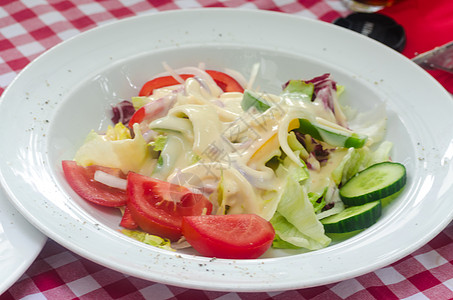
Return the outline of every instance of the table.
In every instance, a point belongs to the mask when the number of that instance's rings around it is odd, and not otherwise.
[[[358,277],[329,285],[290,291],[250,293],[234,293],[194,290],[152,282],[132,277],[106,268],[88,260],[66,249],[49,239],[35,261],[20,279],[4,293],[0,296],[0,300],[13,299],[189,299],[365,299],[453,299],[453,222],[448,227],[428,243],[410,255],[386,267]],[[236,0],[174,0],[160,0],[151,2],[139,0],[110,0],[104,1],[76,0],[2,0],[0,7],[0,95],[20,71],[31,61],[45,51],[60,42],[96,26],[135,15],[153,13],[173,9],[186,9],[204,7],[234,7],[240,9],[259,9],[283,12],[329,22],[351,13],[337,0],[256,0],[252,1]]]

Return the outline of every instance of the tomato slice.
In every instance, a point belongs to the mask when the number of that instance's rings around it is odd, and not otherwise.
[[[251,259],[260,257],[271,245],[275,236],[275,232],[271,224],[266,220],[255,214],[239,214],[235,215],[213,215],[195,216],[183,217],[182,232],[187,241],[201,254],[205,256],[211,257],[233,259]]]
[[[134,221],[130,212],[127,206],[126,205],[124,213],[121,220],[120,225],[121,226],[127,229],[133,230],[138,228],[138,224]]]
[[[222,72],[217,71],[213,70],[206,70],[206,74],[207,72],[213,79],[220,88],[225,92],[241,92],[241,94],[244,90],[242,86],[232,77]]]
[[[242,86],[232,77],[222,72],[213,70],[205,70],[213,79],[220,88],[225,92],[243,92],[244,90]],[[151,80],[145,83],[142,87],[139,93],[139,96],[150,96],[153,92],[156,89],[170,86],[180,84],[174,77],[170,76],[163,76]],[[191,77],[195,76],[191,74],[180,74],[181,78],[184,80]]]
[[[144,106],[143,106],[137,110],[132,116],[128,124],[128,125],[131,129],[135,123],[141,123],[145,118],[146,114],[146,110]]]
[[[151,80],[145,83],[142,87],[139,93],[139,96],[149,96],[153,93],[154,89],[156,89],[170,86],[180,84],[173,76],[163,76]],[[190,77],[192,77],[195,75],[187,74],[181,74],[181,79],[185,80]]]
[[[148,124],[154,120],[158,118],[164,117],[172,107],[175,101],[175,99],[163,97],[163,98],[158,99],[146,104],[146,105],[137,110],[132,116],[128,124],[131,129],[135,123],[141,123],[147,121]]]
[[[103,206],[114,207],[124,206],[127,201],[127,196],[126,191],[116,188],[114,188],[94,180],[94,175],[97,170],[122,178],[127,179],[120,169],[104,167],[95,165],[84,167],[77,165],[76,161],[64,160],[62,162],[63,172],[68,183],[77,194],[86,200]]]
[[[183,216],[187,216],[200,215],[204,213],[210,214],[212,210],[212,205],[208,199],[200,194],[192,193],[188,188],[135,173],[129,171],[127,190],[129,199],[127,205],[133,219],[141,229],[148,233],[157,235],[175,241],[179,239],[182,235],[181,230],[182,220]]]

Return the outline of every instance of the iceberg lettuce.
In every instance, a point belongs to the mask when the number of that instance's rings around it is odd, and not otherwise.
[[[333,171],[331,176],[334,181],[337,185],[346,183],[348,180],[358,172],[374,164],[390,160],[390,152],[393,146],[391,142],[387,141],[383,141],[375,151],[371,151],[369,147],[364,147],[359,149],[353,148],[349,148],[348,152],[338,166]]]
[[[144,106],[152,101],[149,97],[141,96],[135,96],[137,97],[132,97],[131,100],[133,107],[137,110]]]
[[[149,144],[152,146],[154,151],[162,151],[167,143],[168,137],[164,135],[159,135]]]
[[[285,247],[281,240],[294,246],[301,247],[311,250],[323,248],[330,244],[331,240],[325,234],[323,225],[318,220],[311,202],[308,196],[305,186],[300,184],[305,178],[305,173],[300,171],[301,168],[288,159],[278,168],[283,168],[287,170],[287,175],[285,179],[286,183],[277,208],[276,212],[270,221],[274,228],[279,240],[275,243],[274,247]],[[277,170],[277,175],[282,174],[282,171]]]
[[[144,232],[133,230],[124,229],[120,231],[125,235],[139,241],[149,245],[163,249],[173,251],[177,251],[171,247],[171,243],[168,239],[164,239],[158,236],[149,234]]]

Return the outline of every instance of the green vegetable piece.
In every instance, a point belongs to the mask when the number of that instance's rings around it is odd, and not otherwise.
[[[273,248],[288,249],[299,249],[302,247],[296,246],[290,243],[283,240],[276,234],[273,241],[272,246]]]
[[[314,212],[317,213],[321,211],[324,207],[326,204],[325,199],[325,195],[327,191],[327,187],[323,192],[322,194],[318,193],[310,192],[308,193],[308,197],[313,206]]]
[[[394,194],[402,190],[406,183],[407,177],[404,165],[394,162],[382,162],[373,165],[358,173],[343,185],[340,189],[340,197],[346,205],[360,205],[369,202],[382,199]]]
[[[155,138],[156,139],[149,144],[152,146],[153,146],[153,150],[156,151],[161,151],[163,150],[165,145],[167,142],[168,137],[164,135],[159,135]]]
[[[321,222],[324,226],[325,232],[328,233],[343,233],[355,231],[365,229],[369,227],[375,223],[380,217],[382,213],[382,207],[380,201],[373,201],[360,206],[353,206],[349,207],[337,214],[328,217],[321,220]]]
[[[259,95],[249,90],[245,90],[243,94],[243,98],[241,102],[241,106],[244,111],[248,111],[251,107],[255,107],[259,112],[263,112],[270,108],[270,104]]]
[[[294,94],[302,99],[307,100],[311,100],[313,96],[314,90],[314,84],[312,83],[307,83],[301,80],[290,80],[287,85],[283,91],[285,93],[287,93]]]
[[[150,98],[143,96],[135,96],[137,97],[132,97],[131,100],[133,107],[137,110],[144,106],[152,101]]]
[[[340,97],[341,93],[342,95],[343,93],[345,89],[346,88],[342,85],[336,84],[336,89],[337,87],[336,93],[337,97]]]
[[[144,243],[149,245],[168,250],[172,251],[176,251],[172,248],[171,247],[171,243],[168,239],[164,239],[158,236],[149,234],[144,232],[133,230],[124,229],[120,231],[127,236]]]
[[[349,148],[352,147],[356,148],[360,148],[364,146],[367,140],[367,136],[354,133],[344,130],[320,124],[314,121],[311,121],[307,119],[299,119],[300,126],[297,130],[304,134],[308,134],[315,139],[322,141],[334,146]]]
[[[288,144],[292,151],[299,151],[299,154],[300,158],[305,159],[309,158],[309,154],[303,145],[298,141],[296,136],[294,132],[292,130],[288,135]]]

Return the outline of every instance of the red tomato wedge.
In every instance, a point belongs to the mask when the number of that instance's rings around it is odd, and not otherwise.
[[[135,112],[132,116],[128,124],[128,125],[131,129],[135,123],[141,123],[145,118],[146,114],[146,110],[145,106],[142,106],[142,107],[135,111]]]
[[[140,123],[146,120],[155,118],[156,117],[160,117],[160,113],[165,110],[164,103],[153,103],[164,99],[159,99],[151,103],[138,109],[132,116],[128,124],[131,129],[134,123]],[[244,90],[242,86],[232,77],[222,72],[211,70],[206,70],[206,73],[208,73],[220,88],[225,92],[243,92]],[[154,90],[165,87],[180,84],[173,76],[163,76],[161,77],[155,78],[145,83],[139,92],[139,96],[150,96]],[[190,74],[180,74],[181,78],[185,80],[195,75]]]
[[[244,90],[242,86],[232,77],[222,72],[217,71],[213,70],[206,70],[206,74],[207,72],[213,79],[220,88],[225,92],[241,92],[241,94]]]
[[[129,171],[127,190],[129,198],[127,205],[129,211],[133,219],[141,229],[148,233],[160,236],[175,241],[179,239],[182,235],[181,229],[183,216],[191,216],[202,215],[203,213],[210,214],[212,210],[212,205],[208,199],[200,194],[192,193],[188,188],[135,173]]]
[[[145,121],[148,123],[158,118],[164,117],[172,107],[175,101],[174,99],[167,97],[168,98],[163,97],[146,104],[137,110],[132,116],[128,124],[131,129],[135,123],[141,123]]]
[[[275,235],[275,232],[271,224],[266,220],[255,214],[239,214],[235,215],[213,215],[195,216],[183,217],[182,232],[187,241],[202,255],[212,257],[230,259],[252,259],[260,257],[271,245]]]
[[[149,96],[153,93],[154,89],[157,89],[174,85],[181,84],[172,76],[163,76],[151,80],[145,83],[142,87],[139,93],[139,96]],[[192,77],[195,75],[187,74],[181,74],[180,77],[184,80],[185,80],[190,77]]]
[[[106,185],[100,182],[94,180],[94,175],[97,170],[125,179],[127,178],[120,169],[104,167],[94,165],[86,167],[79,166],[75,161],[64,160],[62,162],[63,172],[68,183],[77,194],[86,200],[103,206],[114,207],[124,206],[127,201],[127,196],[126,191]]]
[[[211,76],[218,86],[225,92],[243,92],[244,90],[242,86],[232,77],[222,72],[213,70],[205,70]],[[142,87],[139,93],[139,96],[149,96],[153,93],[154,89],[180,84],[174,77],[170,76],[163,76],[151,80],[145,83]],[[180,74],[181,77],[184,81],[188,78],[195,76],[191,74]]]
[[[138,228],[138,224],[134,221],[130,212],[127,206],[126,205],[124,213],[121,220],[120,225],[121,226],[127,229],[133,230]]]

